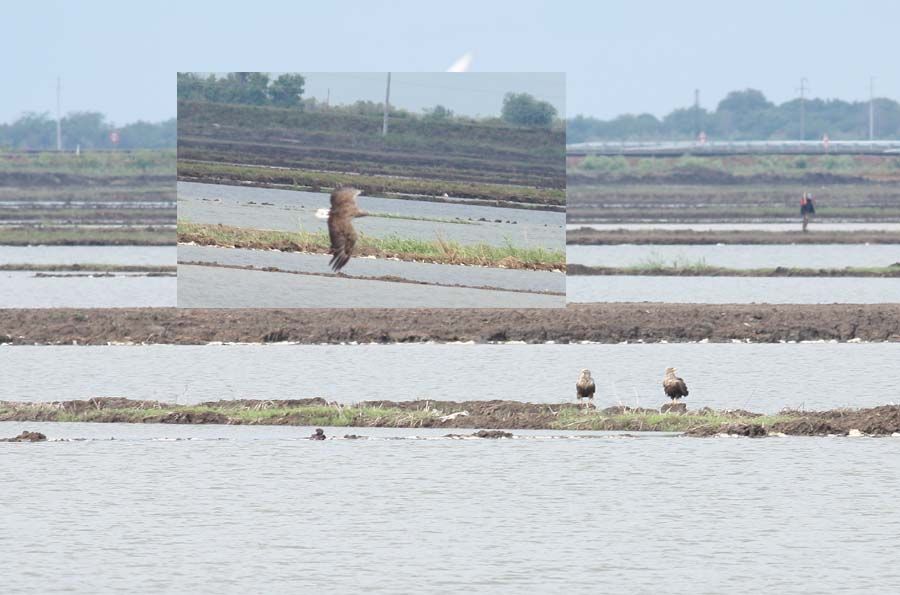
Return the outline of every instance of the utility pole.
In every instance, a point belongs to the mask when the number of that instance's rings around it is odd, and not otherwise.
[[[875,77],[871,75],[870,80],[870,90],[869,113],[869,140],[874,142],[874,83]]]
[[[805,93],[808,89],[808,80],[802,76],[799,89],[800,95],[800,113],[801,117],[800,130],[800,140],[805,140]]]
[[[388,117],[389,107],[390,91],[391,73],[388,71],[387,76],[386,93],[384,105],[383,118],[383,130],[382,132],[383,136],[387,136],[388,126]]]
[[[56,149],[58,152],[62,150],[61,129],[61,80],[59,76],[57,79],[57,108],[56,143]]]
[[[326,102],[325,101],[326,110],[330,105],[330,88],[327,89]]]

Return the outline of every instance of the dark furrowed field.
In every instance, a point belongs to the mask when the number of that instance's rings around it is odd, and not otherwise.
[[[589,157],[583,160],[570,160],[568,199],[570,222],[599,220],[622,222],[644,220],[683,222],[698,221],[783,220],[797,217],[800,196],[805,192],[811,192],[816,200],[817,218],[835,220],[900,221],[900,156],[828,156],[808,157],[785,156],[684,157],[660,158]]]
[[[0,216],[0,225],[15,226],[17,236],[30,227],[62,225],[120,225],[142,227],[175,224],[175,150],[141,151],[62,153],[48,152],[7,154],[0,157],[0,202],[4,203]],[[0,243],[4,242],[5,231],[0,229]]]
[[[388,137],[381,136],[381,118],[358,115],[299,112],[295,110],[182,101],[179,105],[179,156],[180,160],[263,165],[311,170],[350,171],[356,174],[412,177],[424,179],[521,185],[560,189],[565,188],[564,131],[459,122],[433,122],[410,118],[392,118]]]

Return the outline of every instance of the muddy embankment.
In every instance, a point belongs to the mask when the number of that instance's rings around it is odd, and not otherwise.
[[[752,230],[714,231],[668,229],[618,229],[602,230],[587,228],[581,228],[567,231],[566,244],[581,245],[610,245],[629,244],[676,245],[743,244],[754,245],[789,244],[900,244],[900,231],[813,231],[805,233],[799,230],[800,225],[798,221],[798,231],[766,231]]]
[[[40,403],[0,402],[0,421],[29,422],[62,422],[267,425],[354,427],[433,428],[508,430],[525,429],[683,432],[689,436],[705,437],[726,434],[756,437],[775,435],[818,436],[900,436],[900,405],[887,405],[873,408],[816,412],[791,410],[768,416],[745,411],[717,411],[705,408],[693,412],[680,404],[669,411],[618,406],[602,409],[570,403],[540,404],[509,401],[369,401],[350,406],[330,403],[321,398],[286,400],[229,400],[182,406],[154,401],[141,401],[122,398],[95,398],[87,400]]]
[[[104,345],[110,342],[201,344],[212,342],[388,343],[473,341],[479,343],[517,341],[528,343],[591,341],[600,343],[682,341],[730,342],[735,340],[758,342],[834,340],[900,341],[900,304],[851,305],[847,304],[804,305],[611,303],[570,305],[563,309],[198,309],[152,308],[92,309],[0,309],[0,342],[15,344],[85,344]]]
[[[814,269],[808,268],[780,267],[750,269],[740,269],[710,266],[684,267],[659,267],[655,266],[635,267],[613,267],[567,264],[567,275],[572,276],[614,276],[618,275],[704,277],[826,277],[889,278],[900,277],[900,261],[887,267],[828,269]]]

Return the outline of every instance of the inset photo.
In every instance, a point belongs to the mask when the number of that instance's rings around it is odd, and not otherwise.
[[[190,308],[230,307],[253,308],[544,308],[565,306],[566,232],[565,75],[561,73],[230,73],[178,73],[178,306]]]

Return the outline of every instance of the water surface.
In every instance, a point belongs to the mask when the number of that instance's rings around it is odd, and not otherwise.
[[[176,265],[176,249],[173,236],[173,246],[59,246],[47,245],[25,246],[0,246],[0,264],[106,264],[129,265]]]
[[[58,277],[36,277],[33,271],[0,271],[0,308],[110,308],[133,307],[170,307],[176,305],[177,291],[177,279],[173,277],[152,277],[130,274],[111,277],[86,277],[63,273]]]
[[[652,245],[621,244],[596,246],[580,245],[567,245],[567,262],[598,266],[626,267],[653,263],[690,265],[703,262],[707,265],[740,269],[786,267],[819,268],[868,267],[884,267],[900,261],[900,245],[873,244],[733,245]]]
[[[500,288],[539,292],[566,293],[565,274],[561,272],[516,270],[487,267],[450,265],[401,261],[392,259],[353,258],[341,272],[347,276],[376,277],[388,276],[434,284]],[[310,254],[261,250],[252,250],[181,244],[177,249],[180,262],[211,262],[238,266],[273,267],[281,270],[325,274],[333,274],[329,265],[331,256],[322,254]]]
[[[178,306],[190,308],[269,308],[273,307],[290,308],[470,308],[564,307],[566,295],[558,295],[429,285],[410,283],[321,276],[192,265],[178,265]]]
[[[497,246],[541,247],[552,250],[562,250],[565,244],[565,213],[409,200],[368,197],[363,195],[358,198],[360,208],[374,213],[443,219],[461,219],[464,223],[371,217],[357,219],[354,224],[360,233],[376,237],[395,235],[431,241],[439,238],[468,244],[481,243]],[[195,223],[223,224],[248,228],[314,232],[327,230],[326,221],[316,218],[316,210],[330,207],[330,194],[287,190],[178,182],[178,218]]]
[[[835,438],[703,439],[649,437],[629,438],[485,440],[303,440],[309,428],[185,427],[0,423],[0,434],[13,435],[27,427],[55,436],[117,438],[112,441],[0,444],[0,485],[15,486],[15,497],[6,498],[0,544],[4,552],[6,592],[195,592],[230,593],[326,590],[330,592],[425,593],[558,591],[595,594],[599,585],[612,592],[647,593],[722,593],[742,583],[770,592],[890,592],[900,579],[895,553],[900,524],[900,475],[895,471],[900,439]],[[180,436],[207,439],[181,441],[148,439]]]
[[[808,304],[833,303],[895,303],[900,301],[900,278],[863,278],[843,277],[835,278],[805,277],[704,277],[615,275],[617,276],[567,276],[567,301],[575,303],[604,302],[727,303],[785,303]]]
[[[553,403],[573,401],[578,370],[590,368],[597,382],[596,405],[604,407],[620,404],[655,408],[667,401],[660,386],[665,367],[675,366],[691,390],[686,402],[693,408],[742,409],[771,413],[786,407],[819,410],[841,407],[867,407],[900,401],[896,388],[896,364],[900,359],[900,343],[860,344],[694,344],[564,345],[492,345],[426,344],[358,345],[54,346],[0,346],[5,381],[0,386],[0,400],[49,401],[111,396],[158,400],[183,404],[224,399],[280,399],[318,397],[349,404],[365,400],[481,400],[498,399]]]
[[[565,225],[568,230],[578,229],[583,227],[607,231],[618,229],[630,229],[634,230],[649,229],[712,231],[747,230],[774,231],[800,231],[801,225],[799,220],[791,223],[748,223],[742,222],[720,223],[706,223],[702,222],[682,223],[573,223]],[[893,231],[900,230],[900,222],[840,222],[812,221],[810,225],[811,234],[814,230],[829,231]]]

